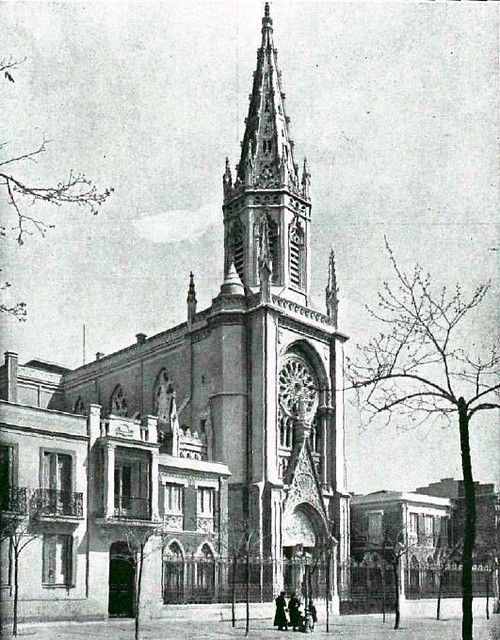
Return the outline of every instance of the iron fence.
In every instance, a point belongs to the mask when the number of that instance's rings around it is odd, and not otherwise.
[[[277,595],[272,591],[278,577],[282,577],[285,591],[290,595],[293,591],[303,598],[325,598],[327,589],[326,562],[309,562],[301,560],[280,560],[249,557],[248,562],[245,557],[234,558],[230,557],[206,558],[188,556],[184,557],[165,558],[163,564],[163,599],[166,604],[216,603],[243,602],[263,602],[270,601]]]
[[[27,492],[26,488],[11,487],[5,486],[0,489],[0,511],[6,513],[18,515],[27,515]]]
[[[83,518],[83,493],[63,491],[52,489],[36,489],[34,496],[34,502],[36,513],[42,516],[70,516],[78,518]]]

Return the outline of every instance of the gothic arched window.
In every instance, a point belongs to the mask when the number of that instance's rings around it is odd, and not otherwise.
[[[110,401],[110,413],[117,416],[128,417],[128,409],[126,400],[121,385],[118,384],[115,388],[111,396]]]
[[[305,270],[306,265],[305,256],[305,236],[303,228],[301,224],[298,220],[294,220],[290,226],[289,233],[289,262],[290,280],[291,284],[301,289],[305,288],[305,281],[306,277]]]
[[[163,575],[164,591],[163,595],[164,603],[169,603],[171,604],[184,602],[184,557],[179,544],[175,540],[167,548],[164,553],[163,570]]]
[[[317,379],[312,367],[306,359],[299,353],[291,353],[285,360],[278,375],[279,393],[278,399],[279,403],[278,414],[280,458],[279,463],[280,474],[284,474],[287,464],[285,458],[289,457],[294,445],[295,426],[298,420],[306,420],[310,426],[310,445],[314,452],[319,445],[315,422],[315,416],[319,397]]]
[[[73,411],[73,413],[78,414],[84,415],[86,413],[86,409],[83,401],[80,395],[76,400],[74,404]]]
[[[153,415],[157,416],[159,422],[168,422],[170,418],[171,406],[172,398],[174,394],[174,389],[173,384],[168,375],[165,369],[161,369],[155,381],[153,396]]]

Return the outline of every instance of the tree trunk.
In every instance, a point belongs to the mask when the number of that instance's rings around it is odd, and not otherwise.
[[[140,626],[140,614],[141,594],[142,576],[144,556],[144,545],[140,544],[140,550],[138,572],[136,586],[136,600],[135,623],[135,640],[139,640]]]
[[[13,636],[17,636],[18,628],[18,592],[19,586],[18,582],[19,552],[18,546],[13,545],[14,557],[14,582],[13,605]]]
[[[399,559],[396,559],[392,566],[393,566],[394,577],[395,583],[395,618],[394,629],[399,629],[400,621],[400,601],[399,586],[400,588],[399,581]]]
[[[490,574],[489,571],[486,575],[486,617],[489,621],[490,616],[489,615],[489,594],[490,588],[489,590],[490,582]]]
[[[232,577],[232,582],[231,586],[232,590],[232,627],[235,627],[235,611],[236,589],[236,557],[234,554],[233,558]]]
[[[438,594],[437,601],[437,605],[436,620],[440,620],[441,601],[442,591],[442,577],[444,569],[441,569],[439,572]]]
[[[475,538],[476,514],[475,491],[471,462],[469,436],[469,418],[467,414],[467,405],[461,396],[458,401],[459,424],[462,466],[465,496],[465,529],[463,545],[462,566],[462,640],[473,640],[473,623],[472,602],[473,598],[472,585],[472,567]]]
[[[382,613],[383,621],[385,624],[386,618],[386,601],[385,603],[386,595],[385,574],[385,566],[381,566],[380,571],[381,571],[381,575],[382,597]]]
[[[330,579],[331,563],[331,551],[329,548],[326,560],[326,596],[325,601],[326,599],[326,632],[329,633],[329,624],[330,602],[330,595],[331,583]]]
[[[245,573],[246,587],[246,620],[245,635],[249,634],[250,615],[249,598],[250,575],[249,566],[249,551],[247,548],[246,557]]]

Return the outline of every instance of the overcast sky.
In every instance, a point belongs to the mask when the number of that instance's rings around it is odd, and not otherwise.
[[[222,275],[222,174],[226,154],[236,164],[259,42],[263,1],[96,4],[4,3],[0,5],[0,55],[28,58],[15,72],[15,84],[2,80],[0,96],[0,140],[10,143],[0,151],[8,158],[36,148],[44,137],[52,142],[37,164],[18,164],[17,174],[37,184],[54,184],[73,168],[93,178],[101,189],[111,186],[116,190],[97,217],[74,209],[30,208],[31,213],[49,217],[57,226],[45,239],[33,234],[21,248],[11,239],[3,241],[5,278],[13,282],[9,296],[28,302],[27,322],[0,317],[3,349],[18,350],[22,363],[35,356],[73,367],[82,363],[82,325],[87,326],[87,360],[98,350],[107,353],[132,343],[137,331],[151,335],[184,320],[189,270],[195,273],[199,308],[204,308],[217,293]],[[493,291],[464,338],[467,347],[495,339],[498,262],[498,160],[497,155],[498,3],[345,3],[273,1],[274,32],[297,160],[306,154],[312,175],[313,221],[312,235],[313,297],[322,306],[329,247],[335,247],[341,295],[340,329],[351,336],[351,348],[373,330],[363,305],[372,303],[384,279],[392,278],[382,240],[386,235],[402,265],[424,264],[439,283],[461,282],[466,289],[492,278]],[[461,477],[457,429],[398,431],[394,428],[359,431],[357,413],[350,409],[347,416],[349,489],[362,492],[384,488],[407,490],[444,476]],[[499,481],[498,453],[500,446],[498,415],[493,413],[475,426],[472,438],[473,467],[477,479]],[[0,194],[1,215],[13,224],[4,194]]]

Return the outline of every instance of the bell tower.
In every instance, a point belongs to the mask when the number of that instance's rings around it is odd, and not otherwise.
[[[225,274],[233,262],[248,295],[262,288],[262,265],[265,261],[270,271],[269,276],[270,292],[307,306],[310,277],[310,256],[309,245],[311,208],[310,197],[310,176],[305,158],[300,171],[294,159],[294,144],[290,137],[289,120],[285,110],[285,97],[277,64],[277,51],[274,47],[272,20],[267,2],[262,25],[262,42],[257,54],[257,60],[244,136],[241,146],[241,156],[233,178],[228,158],[223,176],[224,201],[223,206],[224,222]]]

